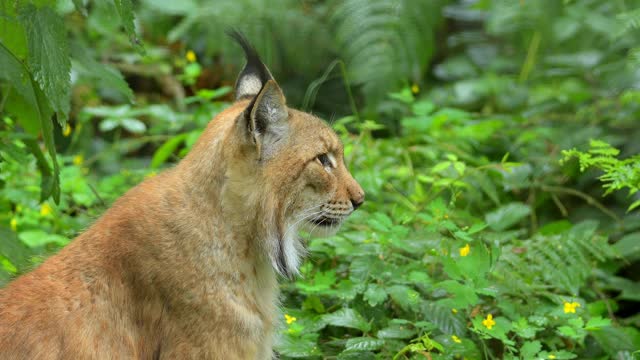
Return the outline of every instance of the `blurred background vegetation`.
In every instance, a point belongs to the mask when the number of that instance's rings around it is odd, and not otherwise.
[[[185,156],[207,122],[230,102],[232,82],[244,63],[239,49],[223,32],[230,27],[241,29],[251,39],[285,91],[290,106],[310,111],[328,120],[345,141],[346,160],[367,192],[367,202],[336,237],[306,240],[312,254],[303,267],[303,278],[282,284],[284,317],[278,349],[283,357],[358,359],[633,359],[640,347],[640,217],[635,209],[640,205],[640,125],[640,0],[554,0],[336,0],[104,1],[2,0],[0,8],[0,285],[32,268],[81,232],[127,189]]]

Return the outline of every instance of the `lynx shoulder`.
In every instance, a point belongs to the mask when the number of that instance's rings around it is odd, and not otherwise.
[[[320,119],[288,107],[281,89],[254,49],[239,32],[230,35],[245,49],[247,63],[237,79],[235,103],[211,121],[191,151],[178,165],[138,185],[123,196],[91,227],[33,271],[18,278],[0,291],[0,359],[269,359],[272,355],[272,340],[277,322],[277,276],[291,277],[297,274],[304,247],[297,234],[302,226],[313,232],[331,233],[364,201],[364,192],[345,167],[342,146],[334,132]]]

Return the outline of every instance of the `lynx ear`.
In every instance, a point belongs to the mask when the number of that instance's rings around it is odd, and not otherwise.
[[[227,32],[234,40],[236,40],[242,48],[244,50],[247,62],[244,68],[241,72],[236,81],[235,88],[235,99],[237,100],[242,98],[253,97],[259,94],[260,91],[269,80],[273,80],[273,77],[268,69],[260,59],[258,54],[254,47],[250,44],[244,35],[238,31],[234,30]]]
[[[288,132],[288,112],[285,98],[280,88],[274,80],[268,80],[247,109],[248,113],[248,127],[254,141],[257,146],[259,157],[261,160],[270,158],[273,153],[277,150],[279,141],[286,137]]]

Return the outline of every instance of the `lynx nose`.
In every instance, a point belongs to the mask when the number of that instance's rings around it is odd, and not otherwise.
[[[364,193],[362,192],[358,194],[358,196],[354,199],[350,199],[351,202],[354,209],[354,210],[358,208],[363,204],[364,200]]]

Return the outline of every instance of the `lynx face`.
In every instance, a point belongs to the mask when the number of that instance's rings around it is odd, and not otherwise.
[[[334,233],[348,216],[364,202],[364,191],[347,170],[344,161],[342,144],[334,131],[321,120],[309,114],[288,108],[281,90],[266,67],[260,60],[256,52],[239,33],[231,34],[245,50],[247,62],[236,83],[236,98],[250,100],[238,123],[246,129],[247,151],[255,155],[258,163],[254,174],[250,177],[254,186],[261,184],[263,193],[259,196],[262,206],[263,226],[266,249],[276,270],[287,277],[296,274],[304,247],[297,235],[299,229],[304,229],[315,235],[326,235]]]

